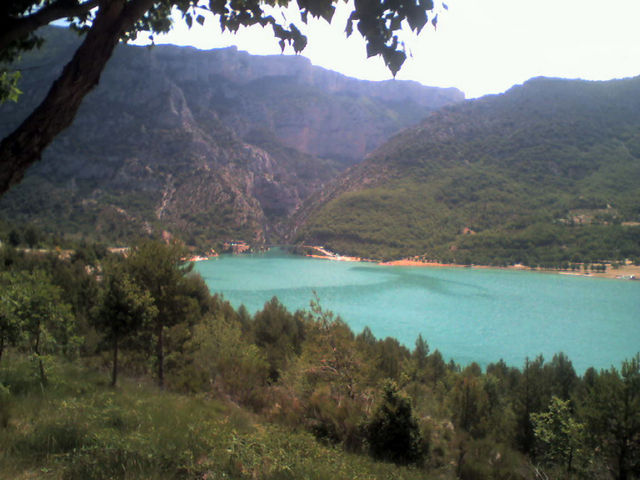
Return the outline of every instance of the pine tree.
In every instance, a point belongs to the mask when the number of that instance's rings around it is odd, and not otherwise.
[[[423,459],[422,438],[416,421],[412,414],[412,409],[409,399],[399,393],[397,385],[393,382],[388,382],[384,385],[382,401],[366,428],[371,453],[374,458],[399,464],[407,464],[418,463]]]

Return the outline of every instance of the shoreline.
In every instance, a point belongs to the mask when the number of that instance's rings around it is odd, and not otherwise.
[[[518,264],[514,265],[506,266],[476,265],[448,264],[433,262],[426,262],[408,259],[385,262],[378,262],[379,265],[388,266],[440,267],[455,268],[489,269],[514,270],[526,271],[592,278],[604,278],[622,280],[640,280],[640,266],[630,265],[624,265],[614,269],[611,264],[604,264],[608,267],[605,272],[561,270],[557,269],[530,267]]]
[[[423,267],[432,268],[461,268],[484,269],[515,270],[526,271],[592,278],[604,278],[620,280],[630,280],[635,281],[640,280],[640,266],[636,265],[623,265],[614,269],[611,264],[605,264],[607,268],[606,272],[580,271],[565,270],[542,268],[534,268],[519,264],[507,266],[475,265],[469,265],[423,261],[408,258],[383,262],[358,257],[346,256],[341,255],[331,252],[320,246],[306,246],[314,250],[319,254],[307,254],[306,257],[338,261],[363,262],[374,263],[383,266]]]

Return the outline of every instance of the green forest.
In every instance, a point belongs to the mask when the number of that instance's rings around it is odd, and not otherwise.
[[[253,56],[233,48],[203,51],[160,44],[152,49],[120,44],[105,70],[102,81],[83,104],[73,125],[56,139],[21,182],[0,198],[0,216],[15,223],[28,223],[53,234],[60,232],[97,241],[126,244],[142,231],[159,233],[165,230],[205,252],[230,240],[242,240],[256,244],[279,241],[288,231],[287,218],[311,194],[400,129],[415,124],[430,111],[463,98],[461,92],[401,82],[375,84],[345,77],[314,66],[304,57]],[[41,48],[25,52],[11,68],[23,70],[20,101],[0,103],[0,138],[6,136],[35,108],[82,40],[70,30],[50,26],[37,32],[44,42]]]
[[[51,239],[26,231],[3,229],[0,258],[0,478],[102,479],[223,478],[246,479],[552,479],[631,479],[640,477],[640,355],[600,372],[592,368],[578,376],[569,358],[560,352],[547,360],[533,352],[523,366],[515,367],[500,361],[486,367],[449,362],[420,334],[411,349],[392,338],[376,339],[368,328],[354,333],[341,318],[322,308],[322,299],[311,298],[309,310],[290,312],[274,297],[254,316],[213,294],[185,261],[182,245],[142,238],[123,256],[98,245],[78,244],[55,249]]]
[[[320,244],[344,254],[384,260],[415,256],[442,262],[506,265],[520,263],[531,266],[563,267],[571,263],[611,262],[640,257],[640,191],[637,180],[640,176],[640,78],[600,82],[537,78],[498,96],[490,96],[444,108],[429,116],[422,124],[398,134],[343,177],[321,201],[306,205],[309,220],[296,233],[300,242]]]
[[[465,101],[462,91],[423,86],[414,81],[378,82],[352,79],[318,67],[300,57],[250,55],[233,47],[210,50],[153,45],[175,25],[218,24],[224,32],[250,26],[271,29],[283,52],[305,49],[307,16],[331,22],[338,0],[240,0],[19,0],[0,6],[0,269],[0,479],[101,480],[299,480],[640,480],[640,352],[616,365],[579,371],[561,350],[548,358],[531,351],[522,365],[456,363],[419,331],[410,346],[392,337],[377,338],[369,327],[356,332],[314,292],[307,308],[291,312],[275,295],[256,312],[233,305],[202,280],[189,257],[247,243],[257,250],[284,243],[298,252],[328,250],[381,261],[403,258],[438,262],[598,271],[640,261],[640,77],[600,82],[534,78],[501,94]],[[419,1],[346,2],[345,35],[362,37],[367,57],[379,57],[394,77],[412,51],[400,35],[437,26],[445,2]],[[154,49],[124,46],[139,33],[148,36]],[[394,327],[404,319],[388,303],[387,321]],[[336,57],[348,51],[325,41]],[[508,320],[521,321],[515,308]]]

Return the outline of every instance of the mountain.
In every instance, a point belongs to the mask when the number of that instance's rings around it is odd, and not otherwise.
[[[640,256],[640,116],[640,77],[604,82],[535,78],[502,94],[460,103],[434,112],[419,125],[398,134],[311,199],[296,215],[297,242],[323,245],[341,253],[383,259],[419,256],[425,259],[460,263],[554,265],[585,261],[590,262]]]
[[[103,74],[100,85],[86,98],[72,126],[56,139],[22,182],[0,200],[0,215],[12,221],[30,221],[47,230],[96,236],[113,242],[141,234],[167,230],[192,244],[204,246],[230,239],[240,239],[258,243],[277,240],[286,232],[285,221],[309,195],[406,126],[417,123],[433,110],[464,99],[461,91],[426,87],[413,82],[370,82],[353,79],[313,66],[307,58],[284,56],[252,56],[233,48],[202,51],[187,47],[161,46],[150,48],[121,45],[116,51]],[[80,40],[69,31],[49,27],[42,32],[47,41],[42,49],[24,56],[20,64],[24,78],[20,88],[25,92],[17,104],[6,103],[0,106],[0,136],[8,133],[37,105]]]

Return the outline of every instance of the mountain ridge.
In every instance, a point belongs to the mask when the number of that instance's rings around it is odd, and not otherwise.
[[[400,132],[333,183],[296,215],[295,228],[298,241],[322,244],[344,254],[382,259],[416,256],[455,263],[547,263],[551,265],[584,259],[602,259],[608,249],[611,259],[640,253],[628,245],[636,240],[633,228],[617,234],[622,245],[616,248],[610,234],[618,230],[623,223],[640,219],[640,148],[640,77],[604,82],[535,78],[500,95],[471,100],[433,112],[420,125]],[[588,236],[588,241],[610,243],[589,254],[575,236]],[[583,229],[561,228],[582,216]],[[595,231],[611,223],[609,233]],[[552,246],[543,252],[545,241]]]
[[[86,97],[73,125],[49,146],[42,161],[29,170],[24,181],[0,200],[0,213],[12,221],[32,221],[44,229],[91,235],[95,226],[108,241],[123,241],[134,235],[169,230],[191,244],[204,246],[236,238],[259,244],[269,239],[279,239],[285,232],[284,220],[315,190],[393,133],[446,103],[462,100],[463,93],[399,82],[371,82],[351,79],[313,66],[301,57],[254,57],[232,48],[204,52],[176,46],[138,47],[119,45],[97,88]],[[65,29],[49,28],[43,32],[48,39],[43,49],[25,56],[20,65],[25,71],[21,102],[1,105],[0,136],[7,133],[36,106],[79,41]],[[375,90],[377,97],[367,96]]]

